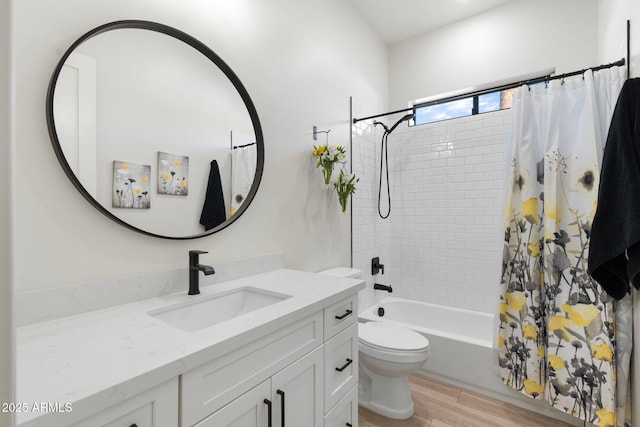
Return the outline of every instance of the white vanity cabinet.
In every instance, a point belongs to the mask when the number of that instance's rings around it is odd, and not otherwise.
[[[325,391],[325,414],[324,427],[358,427],[358,358],[357,295],[353,295],[334,304],[324,310],[325,341],[324,345],[325,359],[324,383]]]
[[[112,427],[176,427],[178,420],[178,378],[139,394],[123,402],[73,424],[69,427],[93,427],[97,426]]]
[[[357,426],[357,357],[356,294],[328,308],[285,326],[270,334],[260,337],[247,345],[183,374],[181,380],[181,427],[210,427],[282,427]]]
[[[16,377],[20,380],[16,398],[20,402],[59,402],[72,405],[73,411],[16,413],[18,427],[223,427],[227,426],[294,427],[357,427],[357,294],[365,282],[285,269],[279,269],[217,284],[203,289],[197,298],[183,292],[134,302],[18,328]],[[218,324],[187,331],[156,314],[170,309],[188,313],[190,307],[248,289],[256,292],[286,296],[258,309],[246,301],[248,311],[235,313]],[[69,351],[74,353],[74,364],[69,361]],[[79,341],[78,336],[88,337]]]
[[[358,389],[357,385],[350,389],[346,395],[325,415],[324,427],[358,427]]]
[[[264,395],[260,401],[266,398],[271,401],[274,417],[280,413],[281,395],[277,394],[277,389],[285,392],[285,412],[297,407],[296,399],[303,396],[312,396],[312,406],[306,403],[307,407],[313,407],[317,414],[313,418],[321,421],[310,426],[320,426],[323,414],[323,322],[322,310],[312,315],[282,327],[275,332],[261,337],[242,347],[182,375],[181,386],[181,422],[182,427],[193,426],[210,416],[217,416],[216,412],[262,383],[266,380],[270,380],[275,392]],[[307,386],[308,390],[295,390],[301,385]],[[294,403],[287,406],[287,399]],[[296,419],[293,413],[289,418]],[[222,426],[226,424],[214,424]]]
[[[270,396],[271,390],[270,380],[266,380],[239,397],[201,422],[197,423],[194,427],[217,427],[221,426],[240,427],[263,427],[269,425],[269,414],[271,411],[268,405],[272,405],[272,401],[264,396]]]
[[[298,426],[323,427],[323,393],[322,380],[323,360],[322,347],[318,347],[313,351],[242,395],[194,426],[195,427],[213,427],[230,426],[235,427]]]

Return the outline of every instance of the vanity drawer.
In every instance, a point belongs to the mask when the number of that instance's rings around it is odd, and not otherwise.
[[[119,404],[115,405],[81,421],[72,425],[71,427],[93,427],[97,426],[112,427],[129,427],[133,425],[140,427],[175,427],[178,422],[178,378],[175,379],[148,391],[135,396]]]
[[[324,339],[327,340],[356,322],[357,316],[357,293],[332,305],[324,310]]]
[[[183,427],[193,425],[296,360],[322,344],[323,331],[322,310],[314,314],[282,328],[273,333],[255,340],[244,346],[199,367],[191,370],[181,376],[181,419]]]
[[[331,409],[353,386],[357,385],[358,377],[358,347],[357,324],[353,324],[325,343],[325,411]]]
[[[358,427],[358,386],[354,385],[348,392],[324,417],[324,427],[345,427],[349,426],[354,427]]]

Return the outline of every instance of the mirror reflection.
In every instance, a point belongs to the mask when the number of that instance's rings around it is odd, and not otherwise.
[[[91,36],[75,47],[59,66],[57,80],[50,91],[52,110],[50,131],[63,166],[81,192],[99,209],[116,221],[145,233],[172,238],[191,238],[209,234],[225,227],[246,208],[257,188],[262,166],[262,147],[261,132],[256,132],[257,114],[249,114],[253,106],[248,96],[241,97],[242,85],[224,63],[222,69],[193,46],[166,33],[140,28],[118,28]]]

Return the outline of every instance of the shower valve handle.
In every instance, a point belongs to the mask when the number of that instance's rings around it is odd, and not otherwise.
[[[384,273],[384,265],[380,263],[379,257],[373,257],[371,261],[371,274],[374,275],[378,274],[380,271],[383,275]]]

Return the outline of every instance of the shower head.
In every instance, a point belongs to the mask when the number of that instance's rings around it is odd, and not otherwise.
[[[404,116],[393,125],[388,131],[388,133],[394,132],[393,131],[398,125],[405,121],[407,121],[415,118],[413,113],[409,113]]]
[[[387,133],[389,132],[389,128],[383,123],[382,122],[374,121],[373,124],[376,125],[380,125],[384,128]]]

